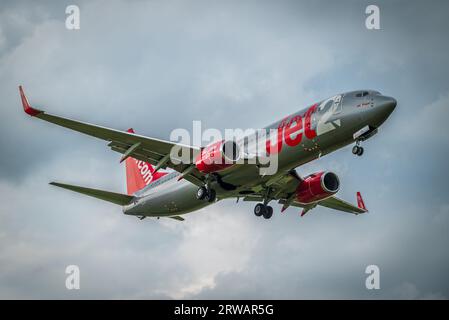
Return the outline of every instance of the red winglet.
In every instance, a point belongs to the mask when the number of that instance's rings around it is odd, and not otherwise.
[[[24,111],[26,113],[31,116],[35,116],[43,112],[42,111],[32,108],[27,99],[24,93],[22,86],[19,86],[19,90],[21,98]]]
[[[357,203],[359,208],[364,210],[368,211],[365,205],[362,197],[360,192],[357,192]]]
[[[126,131],[129,133],[133,133],[134,135],[135,131],[132,129],[134,128],[130,128]]]

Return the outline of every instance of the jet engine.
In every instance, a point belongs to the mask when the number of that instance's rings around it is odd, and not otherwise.
[[[226,141],[222,140],[211,144],[205,147],[198,156],[195,161],[195,165],[197,169],[201,172],[206,173],[211,173],[223,170],[231,166],[237,162],[240,158],[240,149],[238,145],[233,141]]]
[[[296,195],[298,202],[306,204],[318,201],[331,196],[338,192],[340,184],[338,176],[332,172],[319,172],[310,175],[303,179],[303,180],[299,185],[296,191]]]

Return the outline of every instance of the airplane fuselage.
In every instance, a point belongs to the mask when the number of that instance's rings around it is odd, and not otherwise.
[[[277,155],[277,169],[274,175],[281,174],[330,153],[356,141],[361,141],[373,135],[395,108],[396,102],[393,98],[381,95],[378,91],[362,90],[336,95],[288,116],[264,128],[267,134],[268,141],[258,139],[256,135],[250,135],[236,142],[246,152],[263,149],[272,155]],[[137,193],[134,202],[122,208],[125,214],[144,216],[168,216],[184,214],[204,207],[212,203],[196,199],[197,186],[183,179],[178,182],[179,172],[173,172],[150,184]],[[220,181],[211,182],[211,187],[216,190],[218,200],[228,198],[248,195],[256,188],[273,178],[273,175],[261,175],[258,166],[250,165],[240,165],[230,167],[217,173]],[[273,137],[269,135],[270,130],[278,133]]]

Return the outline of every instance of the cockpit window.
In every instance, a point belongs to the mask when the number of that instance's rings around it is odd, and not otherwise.
[[[368,91],[363,91],[365,92],[359,92],[354,96],[359,97],[364,97],[370,94],[369,93]]]

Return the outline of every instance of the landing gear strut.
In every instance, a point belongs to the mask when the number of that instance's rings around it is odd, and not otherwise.
[[[202,186],[198,188],[196,196],[198,200],[205,200],[208,202],[214,202],[216,198],[216,194],[215,190]]]
[[[352,148],[352,152],[353,154],[358,156],[362,156],[364,152],[364,148],[360,146],[360,141],[358,141],[360,140],[356,141],[356,145]]]
[[[254,209],[254,214],[259,217],[262,216],[266,219],[270,219],[272,217],[273,213],[273,209],[271,206],[265,205],[262,203],[257,203]]]
[[[214,202],[216,198],[216,193],[214,189],[208,189],[208,191],[207,195],[205,199],[206,199],[206,201],[210,202]]]

